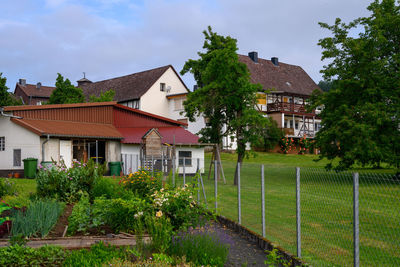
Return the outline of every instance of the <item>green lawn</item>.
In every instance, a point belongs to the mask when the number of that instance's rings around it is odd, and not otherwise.
[[[241,173],[242,224],[256,232],[261,233],[261,192],[260,165],[265,164],[266,231],[268,239],[296,255],[296,209],[295,186],[295,166],[301,167],[302,252],[303,258],[315,266],[352,266],[353,245],[352,240],[353,236],[352,173],[340,174],[335,173],[328,175],[323,168],[327,161],[313,162],[317,157],[313,155],[290,155],[263,153],[257,153],[257,157],[247,159],[242,166]],[[360,236],[361,244],[360,251],[361,266],[400,266],[400,183],[385,179],[384,175],[389,176],[394,173],[393,169],[372,170],[368,169],[356,169],[360,174]],[[236,155],[223,153],[222,159],[227,181],[225,186],[221,180],[218,185],[218,213],[234,220],[238,221],[237,194],[237,187],[232,185],[236,161]],[[206,155],[204,180],[209,209],[214,209],[214,180],[207,180],[207,175],[211,154]],[[374,176],[366,176],[366,172],[373,172]]]

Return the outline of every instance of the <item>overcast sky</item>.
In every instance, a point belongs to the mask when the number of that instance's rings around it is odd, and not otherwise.
[[[108,79],[170,64],[179,72],[187,58],[197,58],[197,52],[202,49],[204,38],[202,32],[209,24],[217,34],[228,35],[238,40],[239,54],[246,54],[251,51],[257,51],[261,58],[269,59],[275,56],[282,62],[301,66],[316,83],[322,79],[320,71],[326,62],[321,62],[321,50],[317,44],[319,39],[328,36],[329,32],[320,28],[318,22],[333,24],[335,18],[339,17],[348,22],[358,17],[368,15],[366,8],[370,1],[364,0],[234,0],[144,0],[140,1],[128,0],[0,0],[0,70],[7,79],[7,85],[12,92],[19,78],[26,78],[28,83],[40,83],[54,87],[57,71],[74,83],[83,76],[82,72],[86,72],[86,77],[93,81]],[[190,89],[196,83],[189,73],[182,77]]]

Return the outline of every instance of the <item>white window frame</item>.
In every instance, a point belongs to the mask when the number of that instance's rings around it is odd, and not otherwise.
[[[189,167],[192,166],[192,151],[182,150],[183,151],[178,151],[178,160],[179,158],[178,162],[180,167],[184,166],[183,165],[183,157],[185,160],[185,167]],[[181,153],[190,153],[190,156],[181,156]]]

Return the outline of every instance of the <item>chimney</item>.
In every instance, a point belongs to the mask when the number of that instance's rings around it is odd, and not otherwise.
[[[193,91],[196,91],[198,89],[198,85],[197,84],[193,86]]]
[[[41,88],[41,84],[42,86],[41,82],[38,82],[36,86],[36,87],[39,91]]]
[[[24,86],[26,86],[26,79],[19,79],[19,85]]]
[[[271,61],[275,66],[279,66],[279,61],[277,57],[273,57],[272,56]]]
[[[249,52],[248,55],[252,60],[253,62],[258,63],[258,52],[252,51],[254,52]]]

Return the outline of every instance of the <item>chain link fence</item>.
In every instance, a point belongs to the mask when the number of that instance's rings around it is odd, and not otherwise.
[[[359,172],[357,176],[358,185],[355,185],[355,173],[327,171],[325,169],[299,168],[296,176],[296,167],[244,162],[240,167],[240,175],[236,181],[240,186],[235,185],[235,176],[236,164],[234,159],[215,164],[197,158],[183,159],[147,159],[141,163],[139,158],[126,156],[126,171],[134,170],[143,164],[156,171],[164,170],[164,178],[178,186],[191,183],[198,189],[197,199],[201,203],[206,204],[208,209],[235,221],[266,238],[294,255],[300,255],[304,261],[314,266],[400,266],[400,178],[390,173]],[[216,183],[215,176],[216,172],[218,178]]]

